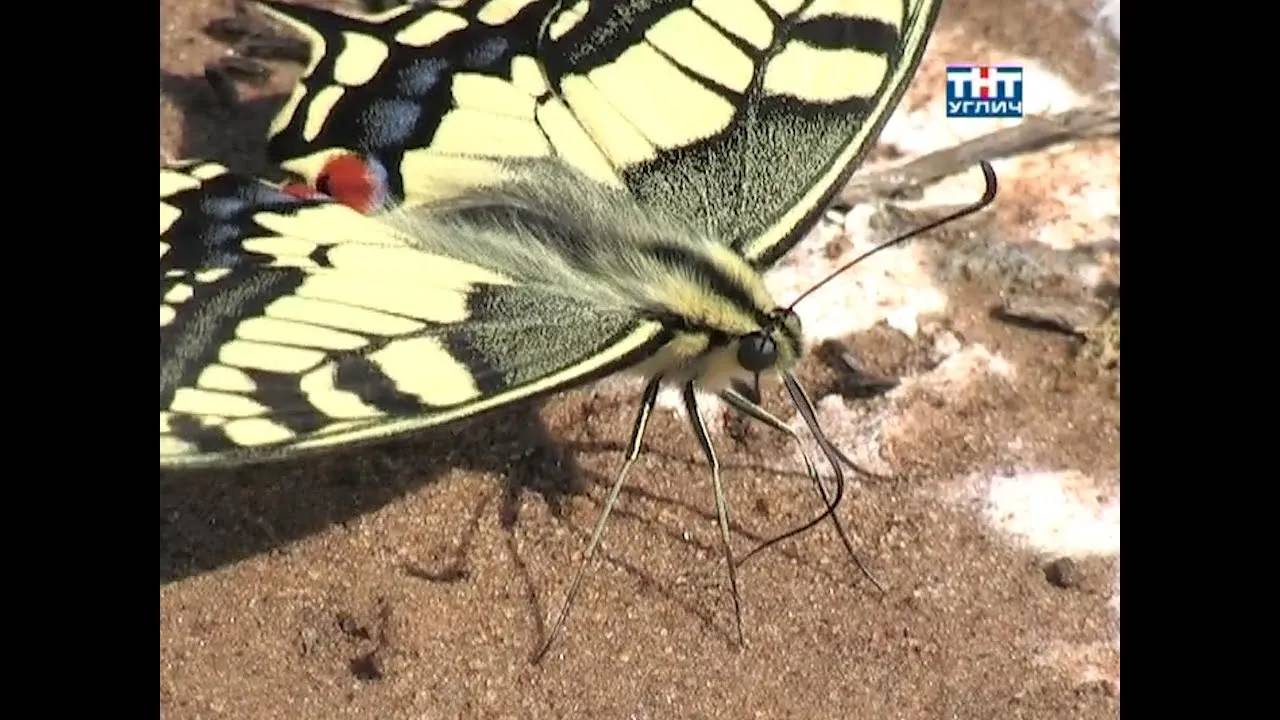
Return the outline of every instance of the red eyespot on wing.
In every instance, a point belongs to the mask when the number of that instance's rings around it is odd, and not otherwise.
[[[281,185],[281,192],[300,199],[311,199],[323,197],[323,195],[304,183],[294,182]]]
[[[371,213],[383,205],[386,197],[386,173],[376,160],[369,160],[353,154],[342,154],[328,161],[316,180],[316,188],[322,193],[365,214]]]

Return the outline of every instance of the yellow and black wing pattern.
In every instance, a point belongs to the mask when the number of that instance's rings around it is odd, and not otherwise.
[[[387,224],[330,200],[298,198],[260,180],[235,174],[218,165],[191,161],[160,170],[160,467],[224,465],[381,438],[466,417],[514,400],[579,384],[637,363],[668,339],[661,324],[570,302],[563,294],[520,284],[483,267],[423,251]]]
[[[443,0],[403,6],[375,15],[346,15],[275,2],[261,5],[311,40],[312,61],[270,130],[272,159],[318,188],[359,208],[429,202],[503,180],[521,161],[556,158],[598,182],[628,190],[642,202],[722,238],[757,268],[766,268],[794,245],[871,146],[915,71],[936,17],[939,0]],[[364,174],[355,181],[336,159],[357,157]]]

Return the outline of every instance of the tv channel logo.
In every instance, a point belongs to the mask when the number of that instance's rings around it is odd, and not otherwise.
[[[1021,66],[947,65],[947,117],[970,118],[1019,118],[1023,116],[1023,72]]]

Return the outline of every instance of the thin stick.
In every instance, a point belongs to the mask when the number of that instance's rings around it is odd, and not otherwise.
[[[1002,129],[946,149],[923,155],[899,166],[855,176],[838,195],[837,204],[853,206],[871,199],[888,196],[906,189],[918,187],[962,171],[982,160],[992,160],[1040,150],[1053,145],[1094,137],[1118,136],[1120,131],[1120,109],[1118,94],[1106,94],[1089,105],[1044,117],[1029,117],[1017,126]]]

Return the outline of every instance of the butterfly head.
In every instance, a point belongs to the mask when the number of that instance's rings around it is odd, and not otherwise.
[[[737,363],[746,371],[756,375],[771,371],[784,371],[789,369],[798,361],[803,345],[801,321],[798,316],[788,308],[778,308],[771,312],[769,320],[758,330],[742,336],[737,340]]]

